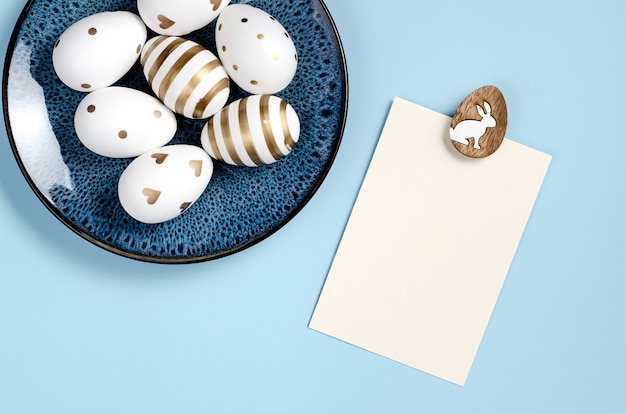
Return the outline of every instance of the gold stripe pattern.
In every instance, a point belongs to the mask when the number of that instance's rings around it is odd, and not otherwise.
[[[283,155],[277,145],[272,131],[269,107],[270,95],[262,95],[260,102],[260,110],[261,124],[265,141],[272,156],[276,160],[280,159]]]
[[[220,116],[220,120],[221,132],[224,143],[228,153],[233,162],[238,165],[244,165],[237,153],[232,137],[229,124],[229,106],[221,111]]]
[[[215,84],[213,88],[198,102],[193,112],[192,118],[202,118],[203,114],[207,107],[213,99],[218,94],[229,87],[229,82],[228,78],[222,78],[219,82]]]
[[[248,96],[240,100],[238,108],[238,116],[240,132],[243,143],[247,153],[250,158],[255,165],[259,165],[263,164],[263,162],[258,154],[257,150],[256,150],[251,132],[248,117],[247,108]]]
[[[187,102],[192,93],[201,82],[203,78],[211,72],[216,68],[220,66],[220,63],[218,59],[216,59],[204,65],[201,69],[196,72],[186,86],[183,88],[178,97],[175,104],[175,112],[179,113],[183,113]]]
[[[175,38],[166,46],[156,59],[152,66],[151,66],[147,76],[147,79],[150,84],[152,84],[155,77],[164,62],[170,55],[173,51],[183,43],[188,41],[182,38]]]
[[[141,59],[141,63],[142,67],[145,67],[147,61],[156,48],[168,38],[167,36],[160,36],[156,38],[155,38],[147,49],[144,49],[142,58]]]
[[[146,78],[157,97],[174,111],[189,118],[198,119],[206,118],[216,112],[226,101],[228,94],[222,94],[223,90],[228,92],[230,85],[229,79],[220,62],[210,51],[199,44],[181,37],[165,36],[161,36],[151,39],[144,51],[141,60]],[[193,102],[189,102],[193,95],[197,98]],[[178,49],[175,59],[171,54]],[[219,68],[222,72],[213,72]],[[219,102],[215,100],[220,95]]]
[[[180,72],[185,65],[194,57],[199,53],[206,49],[199,45],[195,45],[183,53],[171,67],[163,79],[160,84],[159,89],[158,95],[161,100],[165,100],[165,97],[171,85],[176,77]]]
[[[225,160],[221,153],[217,144],[214,128],[214,117],[211,117],[208,122],[207,125],[208,141],[212,152],[215,158],[221,160]]]
[[[269,95],[255,95],[245,97],[232,103],[221,110],[207,122],[202,138],[202,145],[213,158],[235,165],[256,166],[273,163],[291,152],[298,140],[298,134],[289,129],[293,108],[285,101],[277,97]],[[282,139],[285,143],[285,147],[281,144]]]
[[[280,116],[281,124],[283,132],[285,146],[291,151],[295,147],[296,143],[293,138],[289,129],[287,114],[287,102],[281,99],[280,106]]]

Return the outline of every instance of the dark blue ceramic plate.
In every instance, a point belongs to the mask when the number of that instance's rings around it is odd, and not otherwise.
[[[278,19],[292,36],[300,59],[296,76],[288,88],[277,95],[290,102],[301,118],[301,138],[290,155],[271,165],[254,168],[230,166],[216,162],[213,178],[204,194],[182,215],[165,223],[148,225],[135,221],[120,206],[117,195],[118,176],[133,159],[108,159],[90,152],[78,141],[73,128],[74,111],[84,94],[69,89],[58,80],[51,63],[53,45],[64,30],[80,18],[102,11],[125,10],[136,12],[135,0],[30,0],[21,14],[8,48],[3,81],[4,114],[10,142],[19,165],[29,184],[48,209],[68,227],[87,240],[117,254],[145,261],[165,263],[188,263],[213,259],[237,252],[266,238],[295,216],[313,195],[327,174],[339,146],[347,112],[347,73],[343,52],[336,29],[322,0],[261,0],[247,2],[266,11]],[[179,118],[179,130],[171,144],[182,143],[197,145],[204,122]],[[118,84],[151,92],[138,64]],[[213,24],[186,37],[204,45],[215,53]],[[245,95],[233,85],[230,102]]]

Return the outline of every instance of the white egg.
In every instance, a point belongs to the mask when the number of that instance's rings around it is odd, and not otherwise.
[[[141,19],[135,14],[125,11],[95,13],[76,22],[62,33],[55,45],[52,54],[53,68],[62,82],[71,88],[80,91],[91,91],[111,85],[117,81],[126,74],[137,60],[147,37],[147,30]]]
[[[203,128],[201,135],[201,143],[203,147],[211,157],[233,165],[257,166],[265,164],[271,164],[290,153],[298,140],[300,131],[300,123],[297,114],[291,105],[279,97],[267,95],[253,95],[233,102],[213,116]]]
[[[141,155],[131,162],[121,175],[118,186],[118,195],[121,205],[130,216],[143,223],[160,223],[174,218],[186,211],[200,196],[205,190],[213,174],[213,162],[203,149],[192,145],[179,144],[167,146],[152,150]]]
[[[145,76],[157,96],[173,111],[188,118],[197,119],[207,118],[217,112],[226,104],[230,91],[229,78],[220,61],[212,52],[197,43],[180,37],[168,36],[157,36],[147,41],[141,54],[141,62]]]
[[[229,4],[230,0],[137,0],[137,6],[140,15],[148,27],[157,33],[166,35],[179,36],[184,35],[204,27],[214,20],[225,7]]]
[[[76,109],[74,120],[76,134],[83,145],[92,151],[102,156],[118,158],[135,157],[149,150],[160,147],[168,143],[176,133],[177,123],[175,116],[164,104],[152,96],[138,90],[125,87],[111,86],[94,91],[85,96]]]
[[[296,49],[291,37],[281,24],[272,16],[260,9],[244,4],[232,4],[224,9],[217,20],[215,37],[218,55],[232,80],[244,90],[252,94],[274,94],[287,87],[295,75],[298,62]]]

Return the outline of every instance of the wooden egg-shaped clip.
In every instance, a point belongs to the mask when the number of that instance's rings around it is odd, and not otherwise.
[[[450,138],[454,147],[461,153],[471,158],[482,158],[493,154],[500,146],[504,139],[508,119],[506,103],[502,94],[496,86],[484,86],[475,90],[463,100],[452,119],[450,127]]]

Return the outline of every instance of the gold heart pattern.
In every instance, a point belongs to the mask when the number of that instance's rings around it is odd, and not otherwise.
[[[180,207],[180,212],[181,214],[185,211],[190,207],[192,203],[190,202],[184,202],[186,203],[182,203]]]
[[[204,193],[213,174],[213,162],[209,155],[199,146],[188,144],[174,144],[167,147],[146,152],[139,156],[128,165],[119,178],[118,189],[118,197],[121,205],[128,214],[140,222],[147,223],[160,223],[174,218],[190,209],[198,198]]]
[[[160,191],[149,188],[145,188],[141,191],[147,198],[147,204],[154,205],[157,201],[161,194]],[[201,160],[191,160],[189,163],[189,167],[193,169],[196,177],[200,177],[202,170],[202,166],[203,164]],[[165,159],[167,158],[168,154],[157,153],[150,156],[155,159],[157,164],[162,164]],[[182,203],[180,207],[181,213],[188,209],[192,203],[190,202]]]
[[[191,160],[189,163],[189,167],[193,169],[196,177],[200,177],[201,176],[202,168],[202,161],[200,160]]]
[[[154,158],[157,164],[161,165],[168,156],[168,154],[158,153],[154,153],[156,154],[152,154],[151,157]]]
[[[220,6],[222,1],[220,0],[210,0],[210,4],[214,5],[213,6],[212,12],[213,10],[214,12],[218,10]]]
[[[157,201],[161,193],[160,191],[149,188],[143,188],[142,192],[147,198],[147,203],[150,205],[154,205]]]
[[[161,14],[160,13],[157,17],[160,23],[159,27],[164,30],[166,30],[173,26],[176,22],[172,20],[165,16]]]

